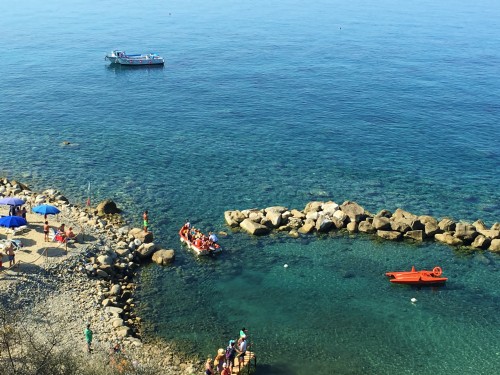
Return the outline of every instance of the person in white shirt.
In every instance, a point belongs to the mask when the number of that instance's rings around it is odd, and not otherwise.
[[[213,244],[214,242],[214,244],[218,242],[218,239],[216,235],[214,234],[216,233],[210,232],[209,235],[209,239]]]
[[[246,335],[245,337],[241,337],[239,341],[240,341],[240,343],[238,349],[238,359],[241,364],[245,363],[244,362],[244,359],[247,348],[247,342]]]

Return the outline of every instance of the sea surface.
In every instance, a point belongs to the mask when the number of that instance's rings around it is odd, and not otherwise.
[[[151,226],[159,245],[177,250],[174,267],[147,266],[141,277],[141,316],[147,321],[148,334],[162,337],[190,355],[212,356],[245,326],[258,358],[258,374],[494,374],[500,372],[500,257],[492,253],[457,250],[431,242],[418,244],[377,241],[368,236],[337,233],[292,239],[284,235],[254,238],[224,226],[224,210],[280,205],[301,209],[311,200],[355,201],[372,212],[400,207],[411,212],[472,222],[480,218],[490,226],[500,218],[500,5],[495,1],[295,1],[208,1],[29,0],[22,2],[0,2],[0,48],[3,53],[0,68],[0,175],[30,183],[37,190],[56,186],[75,203],[85,203],[89,181],[92,203],[111,197],[139,227],[143,209],[150,210]],[[186,218],[203,230],[226,231],[228,235],[219,237],[226,251],[217,258],[197,259],[178,243],[177,231]],[[413,265],[420,269],[440,265],[449,279],[447,286],[432,290],[390,285],[383,272],[408,269]],[[112,49],[123,49],[130,53],[156,52],[166,58],[165,68],[133,69],[108,65],[103,56]]]

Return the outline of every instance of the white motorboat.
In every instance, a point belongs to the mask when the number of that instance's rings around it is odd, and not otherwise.
[[[157,65],[164,65],[164,58],[155,53],[141,54],[135,54],[129,55],[124,51],[118,50],[114,50],[106,55],[105,59],[109,60],[112,64],[116,64],[134,66],[139,66],[146,65],[144,66]]]

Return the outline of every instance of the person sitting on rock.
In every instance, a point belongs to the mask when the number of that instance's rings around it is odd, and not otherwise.
[[[58,227],[57,234],[64,234],[65,236],[66,230],[65,225],[63,222],[59,228]]]
[[[67,251],[67,241],[65,225],[63,222],[60,227],[58,229],[55,236],[56,241],[65,244],[65,248]]]
[[[75,242],[77,242],[77,237],[75,233],[74,234],[73,229],[71,226],[65,233],[67,240],[71,240]]]
[[[46,222],[45,220],[43,228],[44,236],[44,241],[47,242],[49,241],[49,235],[50,227],[47,220]]]

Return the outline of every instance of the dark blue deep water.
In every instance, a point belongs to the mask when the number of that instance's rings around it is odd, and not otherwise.
[[[356,201],[372,212],[400,207],[413,212],[472,222],[481,217],[489,226],[500,218],[500,7],[496,1],[313,1],[170,1],[126,2],[114,0],[30,0],[23,2],[0,2],[0,45],[3,61],[0,67],[0,174],[27,182],[36,188],[58,187],[75,202],[85,202],[87,182],[92,182],[93,202],[112,197],[137,226],[143,209],[149,209],[157,242],[176,251],[177,260],[173,268],[147,267],[142,274],[142,315],[149,323],[149,332],[178,344],[183,351],[203,357],[213,354],[246,325],[258,356],[259,374],[494,374],[500,369],[499,256],[488,252],[467,253],[433,243],[418,245],[374,241],[365,236],[329,235],[290,239],[285,236],[254,238],[228,230],[223,219],[224,210],[279,205],[302,209],[311,200]],[[178,244],[177,231],[187,217],[204,230],[228,231],[228,236],[221,239],[227,251],[218,258],[198,260]],[[420,290],[390,285],[382,274],[387,270],[409,268],[413,263],[418,269],[440,265],[450,279],[446,288]],[[134,53],[154,51],[167,58],[165,68],[131,69],[110,66],[103,59],[106,52],[116,47]]]

